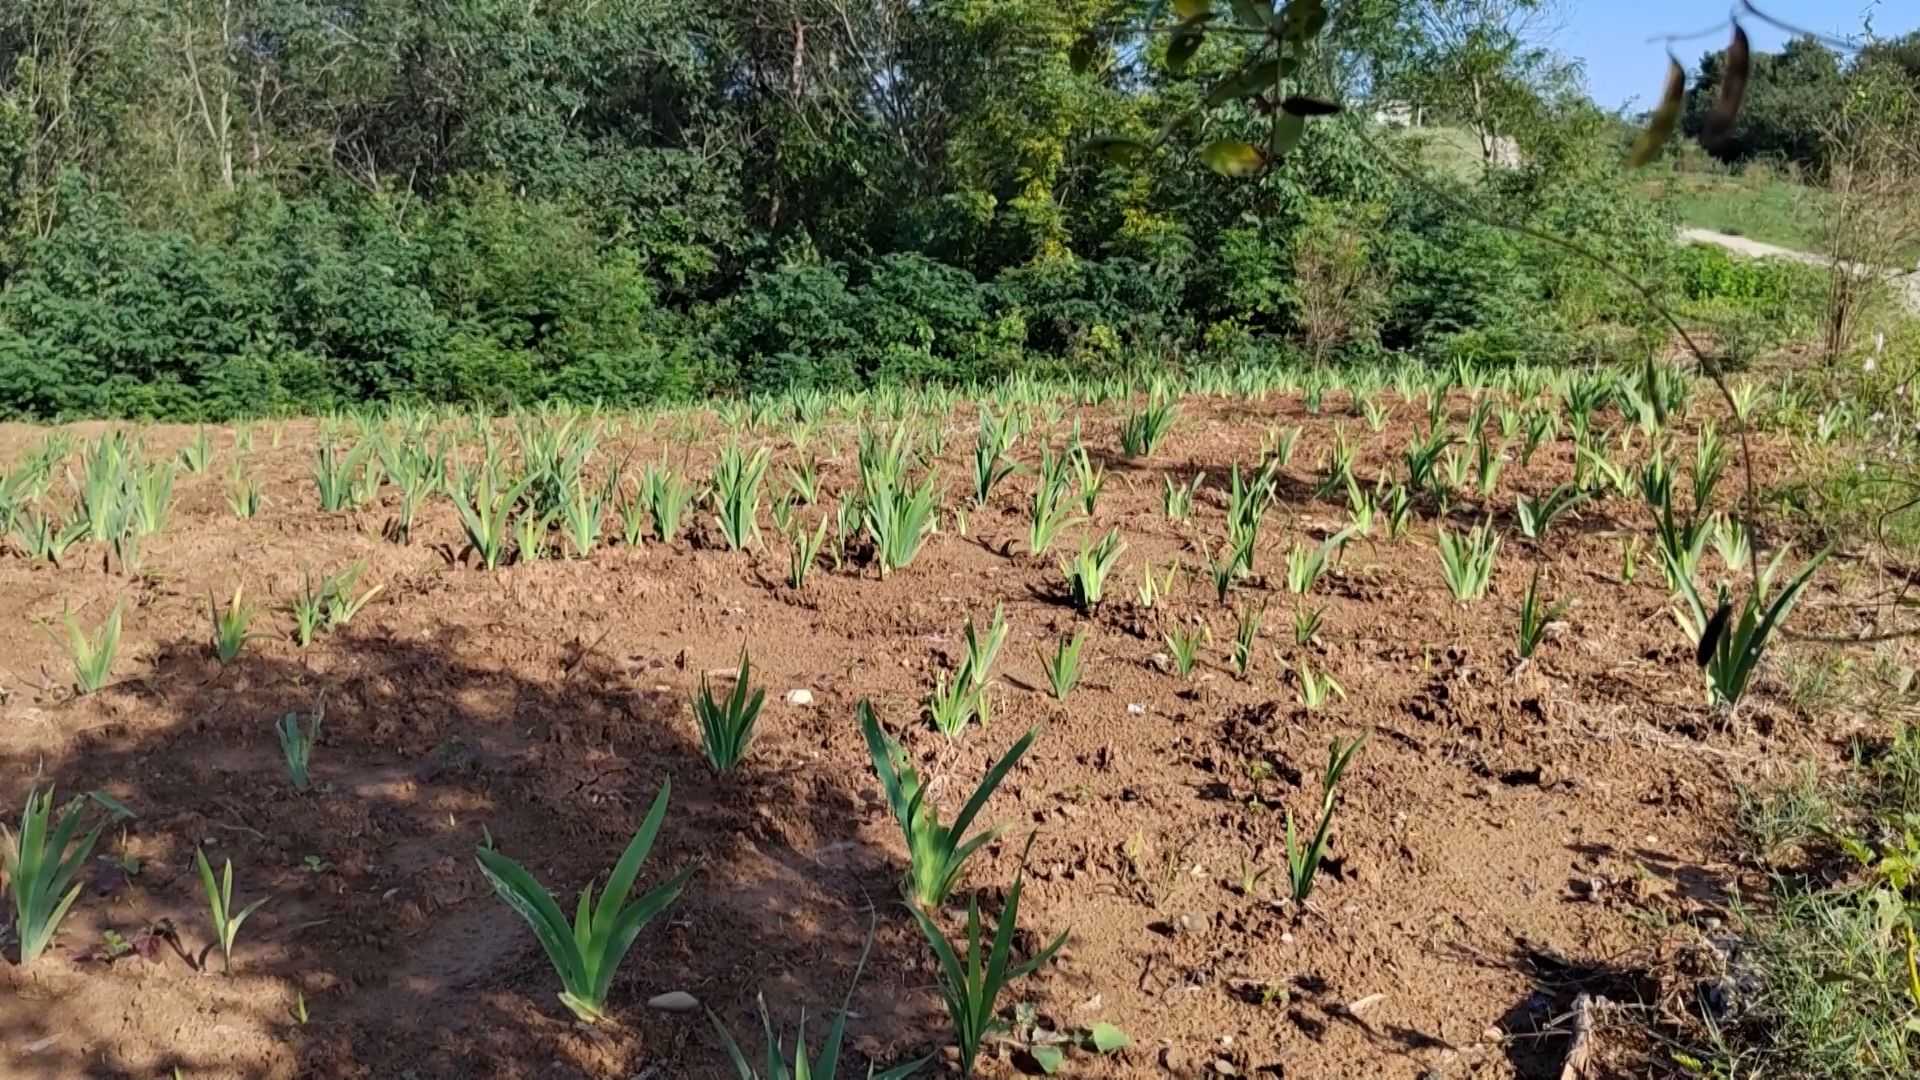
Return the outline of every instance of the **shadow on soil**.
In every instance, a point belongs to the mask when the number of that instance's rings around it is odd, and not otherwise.
[[[54,1077],[235,1077],[719,1077],[725,1060],[707,1018],[647,1009],[652,995],[686,990],[722,1016],[747,1048],[757,1045],[756,993],[789,1032],[802,1007],[817,1018],[840,1003],[875,909],[879,926],[849,1036],[854,1056],[889,1063],[926,1052],[933,998],[923,942],[895,898],[901,867],[860,835],[887,822],[879,805],[795,761],[750,760],[740,776],[715,778],[701,756],[683,694],[698,673],[674,671],[672,659],[582,657],[541,683],[505,674],[459,634],[407,641],[345,632],[307,654],[257,647],[223,670],[195,643],[162,650],[155,678],[103,690],[114,717],[62,759],[0,761],[0,801],[12,817],[35,781],[55,780],[64,794],[104,788],[139,815],[104,832],[96,856],[138,856],[141,869],[130,874],[96,857],[60,944],[30,968],[0,967],[18,1007],[0,1007],[0,1054],[30,1075]],[[694,862],[702,867],[676,904],[644,930],[613,985],[614,1022],[592,1032],[574,1024],[555,998],[559,985],[529,930],[493,893],[472,859],[484,831],[553,891],[568,914],[581,883],[614,863],[662,782],[672,780],[672,804],[639,888]],[[234,863],[237,898],[273,897],[241,932],[232,980],[196,973],[172,947],[107,963],[78,960],[111,931],[130,941],[167,919],[190,956],[210,940],[203,893],[190,865],[195,845]],[[288,711],[308,712],[326,707],[311,793],[292,792],[271,724]],[[144,1002],[180,1015],[177,1030],[121,1016]],[[180,1031],[180,1047],[127,1044],[154,1029]],[[310,1017],[295,1023],[296,989]]]

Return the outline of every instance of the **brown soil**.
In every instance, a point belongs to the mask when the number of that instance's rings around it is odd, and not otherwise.
[[[861,565],[787,589],[783,545],[749,555],[719,550],[706,514],[689,542],[604,547],[586,561],[548,561],[485,573],[460,560],[457,517],[438,499],[407,547],[381,538],[387,510],[328,515],[313,508],[311,422],[290,423],[277,450],[261,424],[245,463],[266,483],[267,511],[238,522],[224,504],[232,432],[217,433],[213,468],[179,478],[174,515],[135,579],[104,571],[105,553],[82,545],[61,569],[0,556],[0,802],[12,817],[34,783],[110,791],[140,815],[103,836],[99,854],[139,858],[134,876],[98,861],[55,949],[29,969],[0,964],[0,1077],[190,1077],[721,1077],[724,1061],[705,1017],[649,1011],[649,996],[685,989],[748,1036],[760,992],[783,1024],[839,1001],[874,910],[878,932],[851,1026],[858,1058],[888,1063],[934,1050],[948,1037],[927,949],[896,899],[905,856],[852,717],[867,697],[935,781],[948,814],[1020,730],[1044,723],[1044,734],[984,815],[1009,829],[968,871],[994,911],[1035,829],[1022,922],[1030,943],[1072,930],[1061,960],[1011,992],[1061,1029],[1110,1020],[1134,1040],[1120,1055],[1069,1058],[1070,1075],[1279,1077],[1558,1077],[1576,993],[1634,1002],[1665,991],[1647,970],[1669,927],[1722,918],[1736,870],[1722,855],[1734,780],[1768,763],[1836,752],[1765,693],[1732,731],[1714,722],[1650,556],[1635,585],[1618,583],[1622,534],[1646,532],[1645,511],[1629,502],[1586,504],[1541,548],[1510,534],[1488,599],[1462,608],[1445,593],[1429,520],[1400,541],[1360,540],[1315,591],[1326,625],[1306,653],[1349,694],[1315,713],[1296,704],[1285,549],[1339,527],[1346,507],[1311,499],[1312,471],[1334,433],[1330,412],[1308,416],[1298,400],[1190,400],[1169,444],[1144,468],[1117,459],[1111,412],[1083,412],[1090,441],[1116,454],[1096,528],[1120,527],[1129,546],[1094,627],[1083,685],[1062,705],[1046,693],[1038,653],[1075,625],[1054,560],[1024,555],[1029,473],[887,580]],[[484,829],[563,899],[611,865],[660,783],[672,779],[672,806],[645,880],[697,861],[702,868],[678,904],[645,931],[614,986],[612,1022],[592,1031],[571,1022],[532,934],[490,891],[471,857]],[[1142,562],[1199,564],[1191,542],[1221,536],[1226,466],[1254,460],[1271,423],[1306,426],[1255,566],[1266,577],[1223,606],[1197,578],[1153,612],[1133,599]],[[302,651],[276,632],[223,669],[207,650],[209,594],[284,603],[302,578],[362,559],[383,593],[349,626]],[[687,699],[701,672],[732,667],[743,642],[770,697],[760,742],[742,774],[717,780],[703,764]],[[986,618],[1001,601],[1011,624],[991,723],[949,744],[920,718],[918,700],[959,656],[965,617]],[[1311,814],[1330,738],[1372,732],[1342,790],[1331,860],[1305,913],[1282,904],[1284,809]],[[114,686],[76,698],[59,647],[37,623],[70,606],[91,626],[123,595],[131,602]],[[233,859],[239,897],[273,896],[242,932],[231,978],[192,969],[209,933],[191,855]],[[1534,663],[1516,672],[1512,641],[1520,595],[1538,565],[1547,595],[1578,600]],[[325,703],[314,794],[289,791],[271,723]],[[625,426],[599,460],[690,454],[693,476],[709,474],[714,436],[676,443],[664,422]],[[1506,471],[1490,512],[1509,528],[1513,491],[1545,491],[1572,470],[1565,441]],[[1190,684],[1163,670],[1161,631],[1173,618],[1208,622],[1214,639]],[[1400,403],[1385,433],[1343,420],[1362,445],[1360,476],[1399,465],[1416,407]],[[1236,679],[1225,661],[1240,597],[1269,604],[1252,678]],[[1209,474],[1191,526],[1170,524],[1159,510],[1162,468],[1180,476]],[[166,920],[182,946],[107,962],[89,957],[110,930],[131,939]],[[971,414],[950,417],[942,471],[952,507],[964,504]],[[828,491],[852,486],[852,439],[844,430],[815,438]],[[0,462],[26,452],[43,431],[0,427]],[[171,455],[192,429],[151,428],[149,451]],[[1242,861],[1270,870],[1253,897],[1239,894]],[[987,1075],[1008,1075],[1022,1060],[997,1049]],[[1766,473],[1785,456],[1761,446]]]

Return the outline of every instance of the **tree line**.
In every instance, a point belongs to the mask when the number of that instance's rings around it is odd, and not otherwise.
[[[1753,52],[1744,103],[1730,138],[1710,151],[1719,159],[1730,163],[1762,162],[1795,165],[1817,177],[1827,171],[1836,142],[1833,124],[1845,111],[1850,96],[1876,88],[1875,79],[1884,78],[1920,91],[1920,30],[1898,37],[1870,42],[1857,51],[1845,54],[1815,36],[1798,35],[1788,40],[1778,52]],[[1725,78],[1725,51],[1706,52],[1687,91],[1681,130],[1690,137],[1698,137]]]
[[[1087,34],[1144,19],[1162,4],[1127,0],[784,0],[748,5],[689,0],[15,0],[0,9],[0,416],[134,415],[212,417],[396,399],[514,404],[553,398],[631,402],[698,395],[1177,362],[1182,355],[1343,357],[1409,349],[1441,360],[1609,356],[1649,332],[1630,296],[1564,253],[1534,249],[1456,207],[1468,195],[1490,216],[1589,238],[1649,275],[1674,257],[1666,223],[1627,192],[1612,126],[1529,31],[1535,0],[1348,0],[1330,5],[1323,93],[1352,103],[1418,98],[1441,119],[1522,145],[1521,168],[1409,184],[1421,136],[1373,127],[1360,109],[1314,129],[1282,167],[1253,180],[1227,180],[1196,163],[1202,141],[1265,123],[1253,104],[1202,109],[1201,93],[1236,63],[1232,40],[1211,41],[1174,75],[1163,37]],[[1162,152],[1123,170],[1084,149],[1090,135],[1111,131],[1166,135]]]

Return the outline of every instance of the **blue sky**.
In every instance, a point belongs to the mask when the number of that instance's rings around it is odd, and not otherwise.
[[[1611,108],[1633,101],[1635,109],[1647,108],[1658,95],[1664,77],[1666,44],[1646,40],[1660,34],[1691,34],[1724,19],[1733,6],[1728,0],[1565,0],[1565,11],[1551,42],[1558,51],[1584,61],[1589,92],[1600,105]],[[1858,37],[1869,13],[1877,35],[1894,36],[1920,27],[1920,2],[1910,0],[1759,0],[1754,4],[1776,18],[1805,29],[1837,37]],[[1707,49],[1725,47],[1725,32],[1674,44],[1674,51],[1690,68]],[[1775,50],[1789,35],[1750,18],[1745,21],[1756,50]]]

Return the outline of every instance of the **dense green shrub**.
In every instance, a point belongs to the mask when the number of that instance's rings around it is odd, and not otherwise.
[[[1809,293],[1821,289],[1824,272],[1819,268],[1786,260],[1761,260],[1739,257],[1717,245],[1696,244],[1683,247],[1674,253],[1675,278],[1686,299],[1700,301],[1724,301],[1759,306],[1797,303]]]
[[[999,303],[1020,313],[1028,323],[1028,349],[1054,355],[1083,352],[1107,353],[1106,341],[1128,345],[1145,344],[1185,331],[1179,312],[1186,281],[1176,272],[1123,258],[1104,260],[1054,259],[1018,267],[1001,274],[992,285]]]
[[[195,418],[323,409],[351,401],[404,398],[500,405],[550,398],[634,402],[704,390],[683,317],[654,307],[654,287],[630,250],[605,242],[565,207],[511,196],[496,184],[478,183],[428,207],[407,196],[285,199],[267,189],[249,189],[209,209],[197,228],[139,226],[115,196],[90,192],[76,183],[63,195],[61,218],[0,293],[0,415],[34,417],[107,414]]]
[[[28,245],[0,294],[0,416],[100,415],[200,418],[325,409],[372,399],[508,406],[557,398],[617,405],[711,393],[850,388],[882,381],[980,381],[1014,372],[1115,371],[1193,349],[1244,363],[1280,354],[1329,360],[1389,349],[1488,364],[1626,356],[1647,318],[1632,293],[1583,259],[1461,213],[1458,200],[1571,237],[1649,280],[1676,266],[1691,302],[1767,304],[1803,287],[1791,274],[1690,253],[1675,264],[1666,223],[1631,199],[1620,179],[1584,163],[1526,169],[1436,191],[1375,168],[1352,137],[1315,136],[1322,152],[1250,184],[1190,172],[1161,174],[1114,224],[1107,257],[1055,252],[981,280],[972,270],[911,250],[837,261],[796,242],[787,261],[748,268],[701,298],[680,291],[696,261],[665,270],[655,228],[610,229],[607,209],[523,194],[495,176],[454,176],[433,196],[326,184],[298,196],[251,184],[173,216],[139,218],[117,197],[70,178],[51,229]]]

